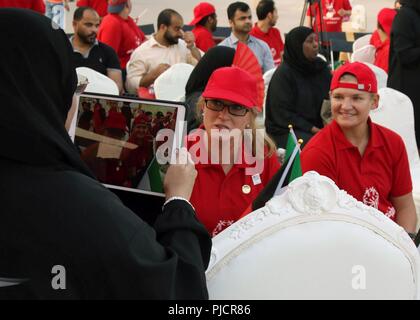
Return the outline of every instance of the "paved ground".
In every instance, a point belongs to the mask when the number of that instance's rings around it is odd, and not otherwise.
[[[185,23],[189,23],[193,15],[193,7],[201,0],[157,0],[153,1],[149,0],[132,0],[134,5],[132,14],[132,18],[140,15],[141,24],[156,24],[157,15],[163,8],[173,8],[183,15]],[[303,6],[306,0],[276,0],[277,7],[279,11],[279,20],[277,25],[283,33],[298,25],[301,17]],[[355,5],[360,4],[365,6],[367,14],[367,31],[371,31],[376,28],[376,16],[379,10],[384,7],[392,7],[395,0],[349,0]],[[224,0],[207,0],[215,5],[218,14],[219,26],[228,26],[226,11],[227,6],[235,0],[228,1]],[[71,22],[72,10],[67,16],[66,31],[71,32]],[[258,0],[246,1],[253,9]],[[253,10],[255,20],[256,19],[255,10]],[[70,4],[74,9],[74,2]]]

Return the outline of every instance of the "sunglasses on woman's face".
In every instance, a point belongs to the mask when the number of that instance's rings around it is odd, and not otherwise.
[[[249,109],[240,105],[236,104],[228,104],[221,102],[223,101],[210,99],[209,100],[205,99],[205,104],[207,108],[213,111],[221,112],[224,108],[228,108],[229,115],[230,114],[234,116],[245,116],[248,111],[249,113]]]

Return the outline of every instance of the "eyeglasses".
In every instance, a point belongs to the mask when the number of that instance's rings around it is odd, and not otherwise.
[[[222,111],[225,107],[228,108],[229,115],[230,114],[234,116],[245,116],[248,111],[249,113],[249,109],[237,104],[226,104],[221,101],[217,100],[205,100],[205,104],[208,109],[219,112]]]

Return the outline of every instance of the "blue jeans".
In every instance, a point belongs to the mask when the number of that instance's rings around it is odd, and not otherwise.
[[[56,24],[60,26],[60,28],[64,29],[64,17],[65,9],[63,3],[59,4],[46,1],[46,10],[45,15],[49,18],[53,20]]]

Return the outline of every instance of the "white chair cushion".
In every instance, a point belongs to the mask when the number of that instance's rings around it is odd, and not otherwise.
[[[404,230],[374,208],[365,205],[338,189],[332,181],[314,172],[310,172],[292,182],[283,194],[270,200],[265,207],[250,214],[234,224],[213,238],[213,246],[210,264],[206,274],[210,299],[419,299],[420,258],[417,249]]]
[[[179,63],[173,65],[159,76],[154,83],[154,88],[155,94],[157,99],[163,100],[176,101],[180,101],[184,98],[185,94],[185,87],[191,73],[194,67],[192,65],[184,63]]]
[[[84,67],[77,67],[76,70],[77,74],[86,77],[88,80],[88,84],[84,92],[98,93],[103,94],[115,95],[119,95],[119,90],[117,84],[113,80],[102,74],[90,68]]]
[[[371,69],[375,74],[377,80],[378,88],[379,89],[387,87],[387,83],[388,75],[385,70],[371,63],[366,62],[362,62],[365,64],[371,68]]]
[[[372,45],[368,44],[358,49],[352,53],[351,58],[351,62],[357,62],[355,61],[362,62],[367,62],[373,64],[375,60],[376,48]]]

